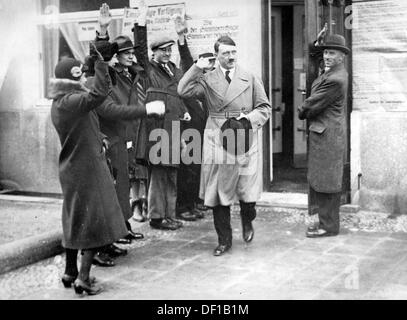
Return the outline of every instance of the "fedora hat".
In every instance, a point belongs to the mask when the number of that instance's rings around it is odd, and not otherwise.
[[[175,41],[169,37],[165,35],[160,35],[151,42],[150,47],[152,51],[154,51],[159,48],[163,48],[174,45],[175,43]]]
[[[131,40],[128,36],[119,36],[114,39],[114,43],[116,43],[118,48],[118,52],[126,51],[127,50],[132,49],[136,46],[134,46],[132,41]]]
[[[333,35],[328,35],[324,43],[320,47],[320,48],[325,49],[332,49],[339,50],[345,53],[346,54],[350,54],[350,50],[347,46],[346,48],[346,43],[345,39],[342,35],[336,34],[331,34]]]

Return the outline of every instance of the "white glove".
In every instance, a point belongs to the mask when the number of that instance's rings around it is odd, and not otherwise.
[[[187,111],[185,114],[184,112],[184,116],[181,120],[180,118],[181,121],[185,121],[189,122],[191,119],[191,117],[189,113]]]
[[[148,116],[151,115],[156,115],[161,116],[165,114],[165,106],[164,102],[160,100],[155,100],[157,101],[152,101],[146,104],[146,111]]]
[[[205,69],[207,70],[212,68],[214,64],[213,58],[206,57],[206,58],[201,57],[201,58],[198,59],[196,63],[196,66],[201,69]]]

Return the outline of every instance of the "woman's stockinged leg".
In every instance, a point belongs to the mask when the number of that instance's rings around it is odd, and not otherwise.
[[[96,247],[95,249],[88,249],[82,250],[81,264],[78,277],[75,281],[74,286],[75,292],[80,295],[84,291],[90,295],[94,295],[99,294],[102,290],[102,288],[96,284],[95,284],[90,281],[90,272],[94,255],[97,251]]]
[[[78,250],[76,249],[70,249],[66,248],[66,255],[65,274],[71,276],[72,276],[76,278],[78,274],[77,259]]]

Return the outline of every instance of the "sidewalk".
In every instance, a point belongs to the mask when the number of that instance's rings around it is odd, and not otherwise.
[[[129,249],[128,255],[117,259],[117,266],[113,268],[94,267],[92,272],[101,282],[105,290],[102,294],[94,297],[77,296],[72,289],[64,289],[60,281],[64,266],[64,255],[59,255],[19,269],[0,275],[0,299],[7,299],[163,299],[194,299],[198,300],[221,299],[407,299],[407,219],[404,215],[394,219],[388,219],[386,214],[361,212],[354,214],[342,214],[342,227],[340,235],[336,237],[317,239],[305,238],[306,211],[301,209],[265,207],[258,207],[258,216],[255,221],[255,238],[250,245],[245,245],[241,238],[240,220],[235,209],[232,218],[234,236],[232,252],[220,257],[213,257],[212,252],[217,242],[211,214],[207,214],[206,219],[196,222],[187,222],[181,230],[167,232],[150,229],[147,223],[134,224],[135,229],[145,234],[146,239],[124,247]]]

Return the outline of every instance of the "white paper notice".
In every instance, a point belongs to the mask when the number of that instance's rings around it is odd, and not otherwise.
[[[98,30],[99,25],[97,21],[92,21],[94,22],[79,22],[77,26],[78,37],[79,41],[91,41],[95,39],[96,31],[97,30]]]
[[[386,1],[360,2],[353,2],[356,10],[358,25],[352,30],[353,70],[353,103],[354,109],[373,111],[377,110],[396,111],[407,111],[407,1],[384,0]]]

